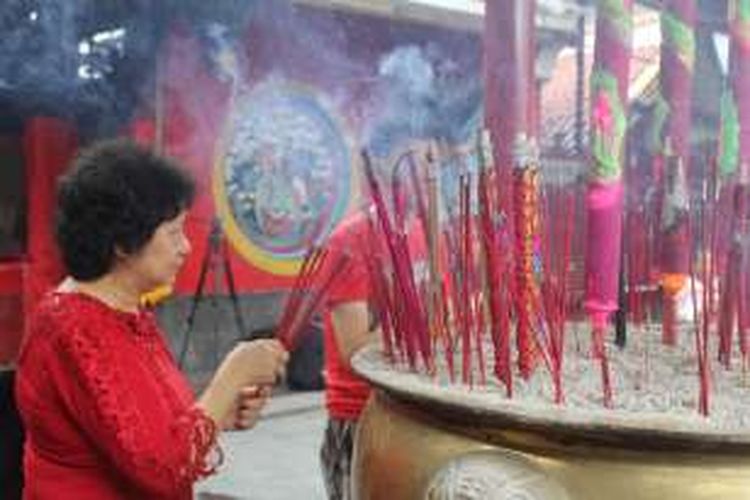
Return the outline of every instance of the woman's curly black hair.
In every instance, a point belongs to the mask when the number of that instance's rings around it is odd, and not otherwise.
[[[146,244],[160,224],[177,216],[192,203],[195,191],[194,181],[188,174],[170,161],[135,143],[121,139],[101,142],[81,152],[66,175],[59,182],[57,195],[56,236],[64,263],[70,275],[77,280],[87,281],[99,278],[111,270],[116,249],[129,254],[136,252]]]

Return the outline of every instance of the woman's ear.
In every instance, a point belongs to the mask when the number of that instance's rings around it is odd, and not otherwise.
[[[123,260],[130,256],[130,253],[122,249],[119,245],[115,245],[114,250],[114,256],[116,260]]]

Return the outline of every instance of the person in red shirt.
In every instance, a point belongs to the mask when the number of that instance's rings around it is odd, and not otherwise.
[[[191,248],[182,228],[194,192],[193,181],[168,161],[128,141],[103,142],[82,153],[59,186],[56,235],[69,278],[40,301],[20,353],[16,384],[16,398],[26,431],[24,459],[24,498],[67,500],[148,499],[191,500],[193,482],[215,471],[221,457],[216,438],[221,429],[251,427],[269,394],[269,387],[283,371],[288,355],[276,340],[262,340],[238,344],[227,356],[198,400],[174,362],[153,315],[141,307],[141,295],[157,287],[171,284]]]
[[[328,419],[320,454],[325,486],[330,500],[352,499],[350,480],[351,462],[357,423],[370,394],[370,385],[353,371],[350,363],[354,354],[365,345],[378,339],[380,335],[380,329],[373,312],[372,281],[365,258],[372,253],[373,238],[382,238],[382,233],[367,219],[374,216],[375,208],[371,206],[364,210],[351,214],[340,223],[329,238],[327,245],[331,265],[344,267],[327,291],[324,314],[324,356],[325,396]],[[426,278],[424,233],[416,220],[413,202],[407,195],[406,216],[409,249],[413,259],[415,279],[419,281]]]
[[[351,456],[357,421],[370,394],[369,384],[353,372],[350,363],[353,354],[364,345],[377,338],[379,332],[372,326],[369,303],[370,291],[370,279],[364,259],[366,250],[364,246],[369,239],[370,226],[366,214],[357,212],[344,219],[332,234],[328,242],[329,259],[335,264],[345,266],[327,292],[323,331],[324,347],[325,399],[329,417],[321,450],[321,461],[328,498],[332,500],[342,500],[351,498],[349,481]]]

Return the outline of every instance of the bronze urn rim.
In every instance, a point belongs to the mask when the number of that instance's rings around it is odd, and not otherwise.
[[[363,347],[355,356],[352,365],[356,373],[366,379],[387,399],[401,406],[404,410],[419,413],[422,418],[464,434],[487,437],[500,430],[507,438],[508,431],[520,431],[525,434],[543,432],[547,447],[551,439],[562,445],[573,445],[581,443],[635,450],[657,450],[732,453],[747,453],[750,449],[750,432],[720,429],[703,420],[696,412],[695,417],[652,412],[635,413],[616,409],[577,409],[546,402],[532,406],[525,402],[504,398],[497,392],[489,399],[486,392],[465,390],[465,386],[455,385],[448,388],[417,374],[390,369],[377,344]]]

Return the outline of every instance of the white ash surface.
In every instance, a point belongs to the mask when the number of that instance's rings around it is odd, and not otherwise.
[[[565,401],[563,405],[555,405],[552,378],[541,361],[531,378],[525,382],[515,369],[513,384],[513,399],[507,398],[505,386],[493,376],[492,344],[487,338],[485,345],[487,383],[481,385],[476,352],[473,357],[472,385],[461,384],[460,351],[455,352],[456,380],[452,382],[442,352],[437,357],[437,372],[434,376],[412,372],[405,363],[390,366],[379,349],[369,348],[360,353],[355,361],[355,367],[380,384],[471,407],[570,423],[592,423],[692,433],[696,432],[735,436],[750,441],[750,375],[742,366],[739,353],[735,352],[731,370],[727,371],[717,363],[716,335],[712,333],[709,356],[710,372],[710,414],[707,418],[698,413],[699,379],[694,336],[691,327],[681,329],[678,347],[662,346],[660,327],[630,327],[627,347],[621,349],[610,343],[608,347],[614,408],[608,409],[603,406],[600,364],[591,357],[588,327],[571,324],[566,333],[563,386]]]

